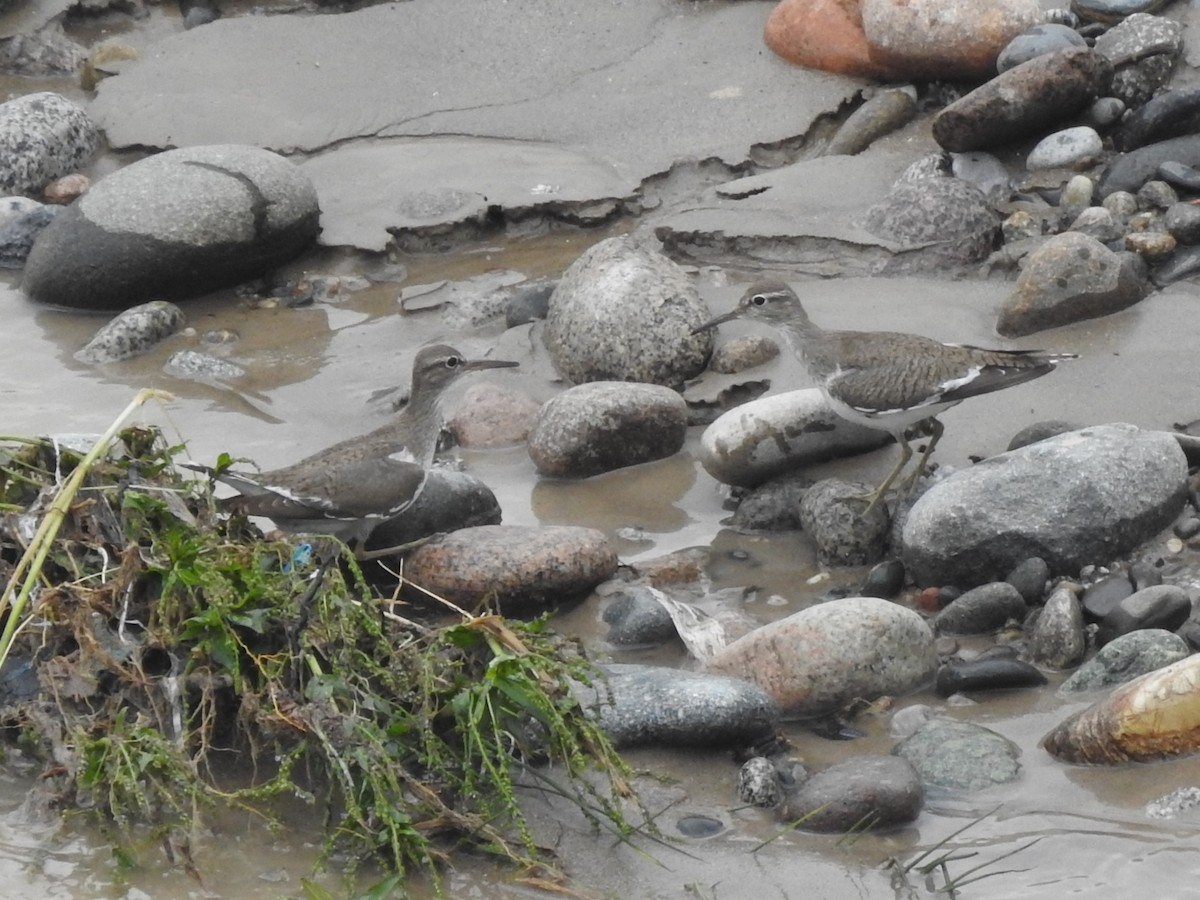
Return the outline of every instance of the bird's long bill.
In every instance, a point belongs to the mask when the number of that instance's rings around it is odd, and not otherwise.
[[[516,361],[485,359],[465,360],[462,366],[463,371],[474,371],[488,369],[510,367],[518,367],[520,364]]]
[[[721,324],[739,317],[741,313],[741,307],[737,307],[725,313],[715,317],[698,326],[692,328],[690,333],[694,335],[704,331],[710,330]]]

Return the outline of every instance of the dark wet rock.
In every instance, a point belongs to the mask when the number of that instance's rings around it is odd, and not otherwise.
[[[1164,217],[1164,223],[1169,232],[1179,243],[1191,245],[1200,243],[1200,206],[1186,202],[1179,202],[1168,207]]]
[[[610,380],[641,382],[677,387],[703,370],[714,345],[711,331],[691,335],[691,329],[711,317],[690,278],[673,262],[660,253],[638,246],[631,237],[622,236],[605,239],[585,251],[566,271],[550,298],[544,342],[558,371],[573,384]]]
[[[1064,433],[1077,430],[1080,425],[1060,420],[1046,420],[1027,426],[1019,431],[1010,441],[1006,449],[1015,450]]]
[[[1075,592],[1067,584],[1060,584],[1048,598],[1031,630],[1029,637],[1029,656],[1035,663],[1059,670],[1068,669],[1078,664],[1083,658],[1087,649],[1082,608]]]
[[[87,55],[87,50],[66,36],[56,23],[35,32],[28,32],[0,38],[0,71],[7,75],[30,77],[39,77],[72,75],[81,67]]]
[[[1061,130],[1048,135],[1036,144],[1027,157],[1026,166],[1030,171],[1046,169],[1072,167],[1091,162],[1099,157],[1103,150],[1103,143],[1099,134],[1092,127],[1084,125]]]
[[[897,183],[885,199],[868,210],[864,225],[871,234],[912,251],[917,250],[925,258],[941,260],[953,265],[982,260],[993,250],[998,231],[999,219],[983,193],[972,184],[953,177],[939,177]]]
[[[780,473],[833,458],[875,449],[893,440],[889,433],[851,423],[836,414],[818,389],[813,388],[772,395],[740,405],[719,417],[701,436],[699,460],[708,473],[723,483],[752,487]]]
[[[741,530],[774,531],[797,530],[801,529],[800,504],[804,495],[814,482],[799,472],[775,477],[752,489],[741,499],[735,512],[729,521],[730,526]]]
[[[903,526],[903,561],[916,584],[980,584],[1006,575],[1016,563],[1034,554],[1044,558],[1054,573],[1076,573],[1083,565],[1117,559],[1174,522],[1186,499],[1186,459],[1176,440],[1168,433],[1142,430],[1127,424],[1110,424],[1081,429],[988,459],[938,481],[914,503]]]
[[[890,522],[884,504],[877,504],[865,518],[863,512],[869,502],[862,497],[871,490],[869,485],[826,478],[808,489],[801,500],[799,514],[802,527],[815,543],[819,560],[823,565],[834,566],[866,565],[880,561],[886,549]]]
[[[1022,620],[1027,612],[1025,600],[1014,586],[1005,582],[992,582],[968,590],[939,612],[933,623],[935,629],[938,633],[957,634],[977,634],[995,631],[1012,619]]]
[[[1029,256],[1012,293],[1003,306],[997,319],[997,331],[1007,337],[1017,337],[1091,318],[1103,316],[1126,308],[1140,301],[1148,291],[1143,265],[1135,254],[1116,254],[1094,238],[1078,232],[1066,232],[1049,238]]]
[[[671,456],[682,447],[687,427],[687,407],[680,395],[671,389],[654,384],[636,384],[624,382],[591,382],[568,389],[544,404],[528,437],[529,453],[541,475],[555,477],[586,477]]]
[[[1115,638],[1138,630],[1156,628],[1173,631],[1183,625],[1191,617],[1192,605],[1186,592],[1178,586],[1165,584],[1145,588],[1136,592],[1120,601],[1100,622],[1096,638],[1098,645],[1103,646]]]
[[[852,155],[862,152],[876,140],[902,127],[915,117],[917,110],[917,94],[914,88],[909,87],[880,89],[845,120],[823,150],[823,155]]]
[[[505,313],[506,328],[511,328],[534,321],[545,319],[548,314],[550,298],[558,282],[547,280],[523,286],[512,294]]]
[[[31,193],[38,195],[47,183],[80,168],[90,160],[99,145],[99,131],[86,112],[62,96],[48,91],[17,97],[0,105],[0,195]]]
[[[407,509],[402,517],[385,523],[374,530],[366,545],[368,550],[383,549],[399,546],[436,534],[452,532],[460,529],[486,525],[499,525],[502,515],[498,500],[488,485],[471,474],[443,466],[434,466],[428,471],[424,488],[414,504]]]
[[[946,697],[956,694],[1039,687],[1047,683],[1047,679],[1037,667],[1018,659],[985,657],[977,660],[946,664],[938,670],[935,681],[936,690],[939,696]]]
[[[1133,594],[1134,587],[1129,577],[1125,573],[1108,575],[1093,583],[1085,589],[1081,602],[1083,611],[1088,619],[1094,622],[1100,621],[1120,605],[1122,601]]]
[[[1174,161],[1167,161],[1159,165],[1156,174],[1169,184],[1193,192],[1200,192],[1200,170]]]
[[[90,364],[105,364],[130,358],[145,352],[186,325],[186,318],[180,307],[166,301],[153,301],[126,310],[101,327],[86,345],[73,355],[76,360]]]
[[[1017,564],[1006,576],[1004,580],[1016,588],[1028,605],[1033,605],[1041,602],[1051,573],[1048,565],[1042,558],[1034,556],[1024,560]]]
[[[1154,283],[1159,286],[1165,286],[1180,280],[1190,277],[1200,270],[1200,246],[1192,246],[1178,248],[1174,254],[1154,271],[1153,276]]]
[[[726,342],[717,347],[709,363],[709,368],[715,372],[725,374],[736,374],[770,361],[778,356],[780,352],[779,344],[765,335],[752,335],[737,338]]]
[[[1176,191],[1166,182],[1158,179],[1153,179],[1143,184],[1135,193],[1138,204],[1139,210],[1164,210],[1179,202],[1179,197]]]
[[[160,297],[176,298],[193,296],[256,277],[294,257],[314,240],[318,229],[317,197],[310,182],[287,159],[257,147],[221,145],[174,150],[145,158],[107,176],[61,214],[42,232],[27,260],[22,288],[31,298],[45,303],[83,309],[119,309]]]
[[[1200,132],[1200,89],[1165,91],[1130,113],[1114,136],[1114,143],[1119,150],[1128,151],[1163,140]]]
[[[893,752],[911,763],[925,784],[954,790],[973,791],[1014,781],[1020,774],[1019,747],[998,733],[977,724],[939,718],[931,720],[895,748]]]
[[[1160,629],[1143,629],[1117,637],[1098,650],[1096,654],[1081,665],[1059,688],[1060,693],[1074,693],[1107,689],[1176,662],[1190,655],[1192,650],[1184,639],[1168,631]]]
[[[1174,65],[1175,57],[1163,54],[1149,56],[1136,64],[1119,68],[1114,74],[1109,86],[1109,91],[1131,109],[1135,109],[1145,104],[1169,79]]]
[[[227,360],[208,354],[193,350],[180,350],[170,356],[164,364],[163,371],[174,377],[194,381],[208,383],[229,381],[243,377],[246,373],[242,367]]]
[[[1033,0],[981,0],[975,3],[940,0],[861,0],[862,23],[871,59],[914,77],[932,79],[967,80],[987,77],[993,73],[997,56],[1014,37],[1043,18],[1039,4]]]
[[[889,828],[914,821],[920,814],[924,801],[924,790],[917,772],[909,762],[896,756],[866,755],[846,760],[814,774],[795,792],[786,799],[783,809],[783,820],[798,823],[796,827],[804,830],[828,833],[848,833],[870,821],[872,830]]]
[[[1085,40],[1075,29],[1062,24],[1052,23],[1043,23],[1034,25],[1012,39],[1003,49],[996,60],[997,73],[1002,73],[1034,58],[1045,54],[1075,47],[1087,46]]]
[[[859,596],[889,599],[896,596],[903,587],[905,576],[904,564],[898,559],[889,559],[875,565],[869,571],[859,592]]]
[[[726,830],[727,825],[722,819],[711,816],[696,814],[692,813],[679,817],[674,824],[675,830],[684,837],[692,839],[702,839],[712,837]]]
[[[1103,198],[1116,191],[1136,192],[1146,181],[1157,178],[1160,165],[1170,162],[1192,167],[1200,167],[1200,135],[1193,134],[1153,143],[1117,157],[1106,169],[1097,186],[1097,194]]]
[[[1042,132],[1083,109],[1102,92],[1111,76],[1111,65],[1108,60],[1086,48],[1072,48],[1037,57],[999,75],[944,109],[934,119],[932,125],[934,137],[941,146],[952,151],[984,150],[1005,145]]]
[[[662,644],[677,637],[676,627],[668,611],[655,597],[655,589],[643,584],[625,584],[609,593],[610,601],[602,614],[602,620],[610,626],[606,638],[609,643],[622,646],[641,646]]]
[[[486,605],[508,616],[536,613],[580,596],[614,574],[618,564],[616,552],[604,534],[593,529],[569,526],[548,526],[544,527],[487,525],[444,534],[416,549],[406,560],[405,579],[469,609]]]
[[[709,671],[750,680],[767,690],[787,714],[801,717],[823,715],[853,700],[871,700],[881,696],[902,694],[917,687],[933,673],[936,663],[933,633],[918,613],[885,600],[859,597],[827,601],[761,627],[731,643],[706,664]]]
[[[1072,0],[1071,9],[1081,18],[1087,21],[1110,23],[1116,23],[1128,16],[1137,13],[1153,13],[1168,4],[1171,0]]]
[[[525,441],[537,418],[542,405],[521,391],[485,382],[472,383],[464,392],[453,415],[445,424],[459,446],[466,448],[485,448],[511,446]]]
[[[771,808],[777,806],[783,799],[784,793],[783,786],[778,770],[772,761],[765,757],[753,757],[744,763],[739,771],[736,788],[737,796],[740,802],[762,808]]]
[[[749,683],[732,678],[677,669],[621,665],[609,666],[608,678],[589,687],[577,686],[575,690],[586,707],[597,711],[599,723],[619,749],[638,746],[667,746],[706,749],[734,746],[747,746],[773,734],[779,719],[779,708],[763,690]]]
[[[23,267],[28,256],[39,234],[52,222],[59,212],[59,207],[39,204],[34,201],[29,201],[33,206],[20,214],[4,220],[0,227],[0,268],[8,268],[17,269]]]

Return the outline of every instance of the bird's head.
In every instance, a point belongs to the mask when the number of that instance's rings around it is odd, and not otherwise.
[[[504,360],[482,359],[467,359],[461,352],[450,346],[441,344],[425,346],[418,352],[414,360],[412,375],[412,392],[414,396],[425,392],[438,393],[462,375],[468,372],[486,369],[518,366],[519,362]]]
[[[776,280],[761,280],[749,286],[733,309],[692,329],[692,334],[714,328],[722,323],[741,318],[779,326],[795,323],[797,319],[807,319],[797,295],[786,283]]]

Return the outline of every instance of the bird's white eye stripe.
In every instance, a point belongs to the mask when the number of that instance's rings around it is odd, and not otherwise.
[[[767,295],[759,293],[761,294],[755,294],[750,297],[750,303],[756,306],[764,306],[767,302]]]

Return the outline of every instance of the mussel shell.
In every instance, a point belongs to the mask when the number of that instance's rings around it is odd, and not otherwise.
[[[1051,755],[1066,762],[1095,765],[1154,760],[1200,751],[1200,655],[1194,655],[1142,676],[1116,688],[1105,698],[1067,719],[1045,735],[1040,743]]]

